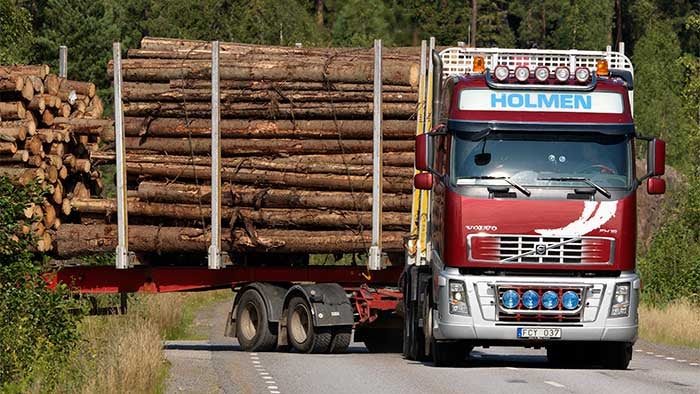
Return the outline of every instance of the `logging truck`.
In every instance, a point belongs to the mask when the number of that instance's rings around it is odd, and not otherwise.
[[[235,261],[225,254],[238,242],[257,243],[244,231],[221,234],[221,150],[239,150],[243,145],[220,145],[218,43],[212,43],[211,86],[211,134],[204,123],[197,124],[212,141],[196,149],[212,151],[205,164],[211,167],[210,235],[168,227],[126,227],[127,208],[146,212],[150,205],[128,202],[125,187],[127,167],[124,145],[137,144],[125,137],[121,100],[121,50],[115,45],[114,73],[117,180],[116,231],[103,226],[94,232],[94,247],[116,244],[116,267],[63,267],[53,278],[87,292],[162,292],[233,288],[236,294],[227,321],[226,335],[236,337],[244,351],[271,351],[291,348],[302,353],[344,353],[353,338],[372,351],[402,350],[408,360],[433,360],[435,366],[453,366],[465,361],[474,346],[514,346],[545,348],[552,363],[578,362],[601,363],[611,368],[627,368],[638,328],[637,308],[641,281],[636,271],[636,189],[645,181],[648,194],[664,193],[665,142],[636,134],[633,119],[633,67],[622,51],[530,50],[455,47],[436,50],[433,40],[422,45],[418,81],[415,147],[415,171],[403,177],[413,177],[410,232],[402,240],[396,233],[382,234],[383,220],[401,222],[401,217],[381,210],[396,203],[381,195],[393,185],[383,179],[382,164],[392,157],[382,157],[382,42],[375,42],[374,69],[371,199],[362,201],[372,212],[364,218],[372,230],[365,263],[323,266],[266,253]],[[201,248],[203,242],[210,242],[207,265],[133,265],[128,232],[135,232],[131,247],[139,250]],[[647,172],[635,175],[635,140],[647,142]],[[182,198],[192,190],[160,190],[152,185],[151,194],[176,193]],[[303,256],[303,241],[288,249]],[[78,231],[63,238],[85,238]],[[328,222],[344,220],[340,217],[326,216]],[[225,197],[240,203],[240,195]],[[171,150],[194,148],[172,145]],[[285,201],[299,197],[285,193]],[[178,217],[189,217],[185,209]]]

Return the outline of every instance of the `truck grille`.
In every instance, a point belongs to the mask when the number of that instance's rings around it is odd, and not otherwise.
[[[497,311],[497,320],[503,322],[548,322],[573,323],[582,321],[582,315],[586,301],[584,288],[576,286],[567,287],[547,286],[536,286],[496,285],[497,302],[498,306]],[[536,292],[541,299],[544,292],[551,291],[555,292],[560,300],[565,292],[572,291],[576,293],[581,301],[579,306],[573,310],[567,310],[563,308],[561,300],[555,308],[550,310],[543,307],[542,303],[539,303],[536,308],[530,309],[526,308],[522,303],[523,294],[528,290],[532,290]],[[513,290],[517,292],[521,300],[515,308],[509,309],[504,307],[502,301],[503,293],[509,290]]]
[[[611,264],[613,259],[615,239],[605,237],[546,237],[530,235],[478,234],[471,234],[467,236],[468,260],[479,262],[509,263],[546,264]]]

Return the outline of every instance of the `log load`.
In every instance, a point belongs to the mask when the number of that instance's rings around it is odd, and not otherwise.
[[[300,253],[366,253],[370,245],[373,167],[373,50],[365,48],[296,48],[230,43],[221,43],[220,69],[221,151],[221,210],[224,248],[230,253]],[[189,262],[204,263],[209,241],[211,190],[211,52],[207,42],[145,37],[139,49],[130,49],[122,64],[123,97],[130,249],[136,253],[198,255]],[[400,253],[410,225],[419,53],[418,48],[385,48],[382,67],[383,165],[383,250]],[[77,185],[69,202],[62,201],[61,210],[80,220],[81,224],[61,224],[56,237],[57,255],[64,257],[112,250],[116,247],[115,200],[78,197]],[[52,121],[81,136],[108,138],[107,124],[57,115]],[[74,85],[76,102],[81,102],[80,111],[89,112],[90,91]],[[63,164],[71,171],[81,172],[77,156],[64,155]],[[96,162],[114,162],[114,152],[94,152],[91,157]],[[36,134],[43,142],[53,136],[42,131]],[[65,103],[69,98],[61,93],[62,83],[57,96]],[[114,68],[110,61],[106,69],[111,76]],[[53,106],[46,101],[46,112]]]
[[[70,201],[74,196],[89,197],[91,193],[100,194],[102,183],[100,172],[92,168],[89,148],[98,146],[102,139],[108,140],[113,133],[110,120],[101,119],[103,107],[93,83],[68,80],[51,73],[48,65],[0,66],[0,176],[4,176],[19,187],[35,182],[47,192],[41,204],[33,205],[28,219],[32,220],[26,233],[32,232],[36,241],[32,248],[40,253],[52,250],[55,231],[64,223],[69,223]]]

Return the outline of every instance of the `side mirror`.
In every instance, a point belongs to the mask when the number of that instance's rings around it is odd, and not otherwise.
[[[429,171],[430,169],[429,161],[430,153],[429,155],[430,149],[431,136],[428,134],[418,134],[415,139],[416,146],[415,155],[415,168],[419,171]]]
[[[420,173],[414,176],[414,188],[421,190],[431,190],[433,186],[434,181],[433,174],[428,172]]]
[[[664,175],[665,171],[665,141],[660,139],[654,138],[649,141],[648,147],[647,170],[647,174],[650,176],[659,176]]]
[[[666,190],[666,183],[664,179],[660,178],[656,178],[652,177],[652,178],[647,179],[647,193],[650,195],[657,195],[664,194]]]

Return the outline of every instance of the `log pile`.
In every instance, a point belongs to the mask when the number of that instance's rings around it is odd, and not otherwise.
[[[297,48],[221,43],[220,65],[222,193],[225,250],[233,252],[290,253],[341,253],[364,252],[369,249],[372,190],[373,49],[324,48]],[[122,67],[125,122],[130,250],[145,253],[207,253],[210,207],[211,44],[204,42],[144,37],[140,49],[130,49]],[[386,49],[383,57],[384,215],[384,250],[401,253],[410,218],[419,53],[415,48]],[[71,207],[82,215],[83,225],[62,226],[57,241],[59,255],[70,256],[92,251],[113,250],[116,245],[116,205],[113,200],[74,200]],[[111,161],[114,154],[100,153],[93,158]],[[107,73],[114,73],[111,61]]]
[[[102,176],[92,165],[90,154],[97,149],[102,137],[110,135],[111,121],[102,119],[103,105],[92,83],[68,80],[51,73],[48,65],[18,65],[14,66],[0,66],[0,176],[7,176],[19,186],[35,181],[49,192],[42,204],[29,206],[25,211],[28,220],[32,221],[31,230],[37,238],[36,249],[41,252],[52,250],[52,236],[70,212],[72,198],[87,198],[102,191]]]

